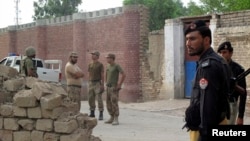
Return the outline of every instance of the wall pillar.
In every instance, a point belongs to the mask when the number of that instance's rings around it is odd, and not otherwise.
[[[211,47],[214,48],[215,48],[214,45],[215,40],[214,39],[214,35],[215,31],[219,24],[219,16],[217,14],[213,14],[212,17],[211,21],[210,19],[210,23],[209,27],[211,31],[212,37],[212,42]]]
[[[185,50],[184,43],[183,22],[179,19],[170,19],[165,21],[164,33],[165,37],[165,55],[164,59],[165,61],[163,74],[164,78],[162,87],[161,91],[161,95],[165,94],[167,99],[168,98],[174,99],[179,98],[183,98],[184,96],[184,81],[185,83],[184,76],[184,52]]]

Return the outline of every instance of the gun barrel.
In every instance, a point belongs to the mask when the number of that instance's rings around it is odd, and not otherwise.
[[[236,81],[239,81],[245,77],[250,73],[250,68],[248,68],[248,69],[236,77]]]

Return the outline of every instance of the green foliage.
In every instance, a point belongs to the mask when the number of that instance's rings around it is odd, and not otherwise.
[[[197,5],[194,1],[191,0],[188,4],[187,7],[188,5],[187,12],[189,16],[203,15],[205,12],[203,6],[201,6]]]
[[[234,11],[245,10],[249,10],[250,8],[250,0],[224,0],[225,6],[226,4],[228,8],[227,11]]]
[[[123,3],[125,5],[135,5],[140,4],[144,5],[149,8],[150,17],[149,18],[149,27],[150,31],[154,30],[158,30],[163,28],[165,23],[165,20],[168,19],[174,18],[185,15],[185,8],[184,8],[182,3],[181,0],[124,0]]]
[[[189,3],[187,8],[188,10],[188,12],[187,12],[189,16],[200,15],[207,14],[218,13],[234,11],[246,10],[250,9],[250,0],[200,0],[200,4],[198,6],[195,2],[191,1]]]
[[[34,2],[33,4],[34,8],[34,13],[33,18],[34,20],[46,18],[50,18],[62,16],[70,15],[74,13],[78,12],[78,8],[77,8],[82,2],[82,0],[38,0],[38,2]]]

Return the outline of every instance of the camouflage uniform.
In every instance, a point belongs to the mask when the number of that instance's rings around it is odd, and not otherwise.
[[[117,64],[113,64],[115,65],[108,65],[107,68],[106,72],[107,82],[107,96],[106,103],[107,109],[110,115],[116,117],[120,116],[119,115],[119,107],[118,103],[119,97],[119,92],[116,88],[118,81],[119,77],[119,73],[123,72],[123,69]]]
[[[34,72],[35,70],[36,75],[37,73],[37,68],[33,62],[31,58],[27,57],[26,58],[22,60],[21,67],[21,74],[23,74],[25,76],[29,75],[28,74],[27,70],[32,69]],[[36,77],[38,76],[33,76]]]
[[[81,103],[81,95],[80,97],[81,90],[81,86],[73,85],[68,85],[67,88],[68,96],[71,100],[72,101],[77,103],[78,105],[77,104],[78,108],[78,111],[80,111]]]
[[[89,74],[89,81],[88,96],[88,100],[90,108],[90,110],[92,110],[94,111],[96,107],[95,103],[95,99],[97,95],[98,107],[99,111],[103,111],[104,109],[102,96],[101,83],[101,74],[104,70],[103,64],[99,62],[96,62],[94,63],[89,64],[88,70]]]
[[[32,47],[28,47],[25,49],[25,53],[26,57],[25,58],[21,60],[21,65],[20,70],[21,74],[23,74],[25,76],[31,75],[33,77],[38,77],[37,71],[37,67],[36,66],[32,60],[33,57],[35,57],[36,53],[35,49]],[[28,74],[28,71],[31,70],[34,72],[32,74]]]

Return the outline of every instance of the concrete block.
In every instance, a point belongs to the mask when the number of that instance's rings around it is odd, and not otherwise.
[[[86,130],[82,129],[79,129],[73,133],[69,135],[61,135],[60,140],[61,141],[90,141],[90,137],[86,134]]]
[[[31,141],[45,141],[43,140],[44,136],[44,132],[35,130],[34,129],[31,133]]]
[[[60,139],[60,135],[59,134],[51,133],[45,133],[44,136],[44,141],[59,141]],[[70,139],[69,141],[71,141]]]
[[[52,110],[53,109],[60,106],[62,104],[62,100],[61,95],[55,94],[49,94],[51,95],[47,95],[41,98],[40,101],[41,104],[41,108],[46,109]]]
[[[13,135],[12,137],[13,131],[9,130],[0,130],[0,140],[3,141],[13,141]]]
[[[13,106],[13,115],[17,117],[27,117],[27,112],[26,108],[16,107],[18,106]]]
[[[23,88],[24,88],[24,84],[25,82],[24,78],[20,78],[18,79],[13,79],[5,81],[4,80],[3,87],[4,89],[8,91],[17,91]]]
[[[36,130],[45,131],[53,131],[53,120],[51,119],[38,119],[36,123]]]
[[[37,78],[33,77],[25,77],[26,82],[25,80],[25,86],[28,88],[32,89],[32,88],[35,83],[41,81]]]
[[[35,82],[33,86],[32,87],[32,92],[37,99],[40,100],[41,97],[47,95],[47,94],[51,94],[52,93],[52,89],[50,85],[48,84],[50,83],[40,82]]]
[[[3,129],[3,117],[0,117],[0,129]]]
[[[32,94],[31,90],[22,90],[17,93],[16,94],[14,97],[14,105],[20,107],[36,107],[38,104],[38,102],[34,95]]]
[[[17,131],[13,133],[13,136],[14,140],[12,141],[30,141],[31,139],[31,132],[29,131]]]
[[[17,70],[13,68],[8,66],[0,65],[0,76],[3,76],[5,78],[13,78],[17,76],[18,75],[18,71]]]
[[[92,130],[97,124],[97,119],[96,118],[86,117],[85,116],[85,120],[86,126],[88,130]]]
[[[58,119],[56,118],[60,117],[60,115],[66,111],[66,108],[64,107],[57,107],[52,110],[51,118],[54,119]]]
[[[27,108],[28,118],[42,118],[42,114],[41,109],[40,107],[35,107],[33,108]]]
[[[33,130],[34,129],[35,121],[30,119],[20,119],[20,121],[19,119],[17,123],[25,130]]]
[[[52,116],[52,110],[48,110],[41,108],[42,116],[42,118],[51,118]]]
[[[5,117],[12,117],[13,115],[13,105],[9,105],[6,104],[2,105],[1,105],[0,109],[1,107],[0,111],[1,115]]]
[[[79,113],[80,114],[76,115],[76,119],[78,123],[79,128],[84,129],[86,129],[87,128],[85,122],[85,118],[89,116],[87,114]]]
[[[63,98],[62,102],[62,106],[66,108],[66,111],[69,111],[76,114],[79,112],[78,109],[78,103],[72,101],[67,97],[68,98]]]
[[[55,132],[60,133],[71,133],[77,129],[78,127],[77,121],[72,119],[73,120],[68,120],[56,121],[54,122]]]
[[[58,94],[62,96],[63,98],[68,96],[68,94],[66,90],[64,89],[62,85],[56,84],[51,84],[52,89],[54,94]]]
[[[4,129],[11,130],[19,130],[19,126],[17,122],[18,120],[15,118],[4,118]]]

